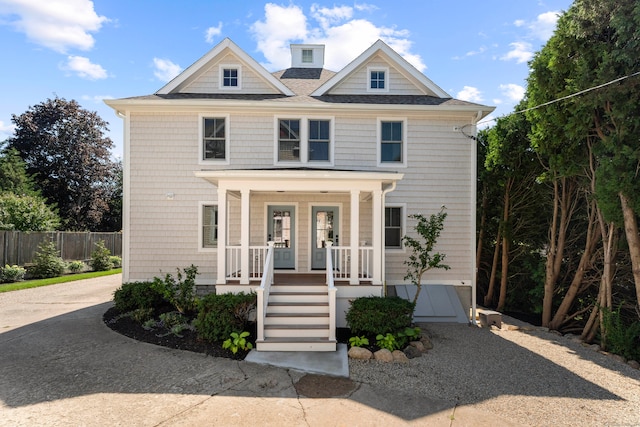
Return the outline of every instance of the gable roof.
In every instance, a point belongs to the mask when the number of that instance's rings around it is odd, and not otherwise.
[[[310,96],[320,96],[325,95],[338,85],[370,59],[379,53],[383,54],[389,62],[396,66],[398,70],[415,83],[420,86],[425,95],[434,95],[441,98],[450,98],[452,97],[448,94],[391,48],[381,40],[378,40],[370,47],[329,80],[313,92]]]
[[[284,95],[293,96],[294,94],[290,89],[271,74],[267,70],[232,41],[227,37],[207,53],[156,92],[157,95],[167,95],[175,92],[195,78],[201,70],[205,69],[207,64],[212,61],[227,49],[231,50],[236,56],[256,72],[265,82]]]

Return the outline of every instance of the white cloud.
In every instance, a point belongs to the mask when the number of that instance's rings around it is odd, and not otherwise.
[[[6,22],[18,31],[25,33],[28,39],[35,43],[64,54],[70,49],[88,50],[92,48],[95,41],[91,33],[97,32],[101,27],[103,23],[109,21],[106,17],[97,15],[92,1],[88,0],[46,0],[42,1],[26,0],[4,0],[0,6],[0,14],[8,18]]]
[[[81,99],[86,101],[90,101],[97,104],[102,104],[102,102],[106,99],[114,99],[114,97],[110,95],[96,95],[92,96],[88,95],[83,95],[82,94]]]
[[[534,54],[531,43],[519,41],[521,42],[514,42],[509,45],[512,49],[506,54],[499,59],[508,61],[509,60],[516,60],[517,63],[525,63],[532,59]]]
[[[525,21],[521,19],[514,21],[514,25],[517,27],[521,27],[525,25]]]
[[[222,22],[219,22],[217,27],[212,27],[208,28],[205,34],[205,38],[207,43],[213,43],[215,37],[221,34],[223,25]]]
[[[374,10],[373,6],[361,4],[354,7],[344,6],[329,8],[312,5],[308,18],[300,7],[294,5],[284,6],[268,3],[265,7],[265,18],[252,24],[251,29],[259,49],[267,60],[265,67],[271,70],[283,69],[290,67],[290,43],[316,43],[325,45],[325,68],[336,70],[341,69],[380,38],[419,70],[423,71],[427,68],[419,55],[411,53],[411,44],[408,31],[396,28],[378,27],[369,21],[355,16],[356,12]]]
[[[472,102],[480,102],[483,100],[482,95],[479,89],[471,86],[464,86],[462,90],[457,93],[456,98],[462,100]]]
[[[76,73],[79,77],[90,80],[95,80],[104,79],[108,77],[106,70],[98,64],[91,63],[91,62],[88,58],[80,56],[69,56],[65,65],[61,66],[62,69]]]
[[[511,101],[516,103],[523,99],[525,92],[525,88],[519,85],[510,83],[511,84],[501,84],[499,87],[503,95],[507,97]]]
[[[555,30],[558,19],[560,15],[560,12],[555,11],[551,11],[539,15],[535,21],[528,25],[529,30],[533,36],[545,42],[552,36]]]
[[[496,98],[495,97],[492,101],[493,104],[496,105],[501,105],[503,103],[502,99]]]
[[[0,119],[0,142],[1,142],[12,136],[15,129],[15,125],[13,124],[6,124],[2,121]]]
[[[167,59],[153,58],[154,68],[155,66],[154,74],[158,79],[164,82],[168,82],[178,75],[182,70],[180,66]]]

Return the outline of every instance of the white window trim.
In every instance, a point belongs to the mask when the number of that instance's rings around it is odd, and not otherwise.
[[[401,223],[401,248],[386,248],[386,240],[383,244],[384,250],[388,253],[406,253],[406,246],[404,245],[402,237],[407,235],[407,203],[386,203],[385,208],[402,208]],[[386,232],[386,225],[384,215],[383,217],[383,227]],[[384,232],[383,234],[383,240],[384,238]]]
[[[198,165],[230,165],[230,114],[215,114],[217,113],[206,114],[200,113],[198,117],[198,148],[199,146],[198,155]],[[203,159],[204,147],[204,118],[225,118],[225,159]]]
[[[310,48],[302,48],[301,51],[301,63],[304,64],[313,64],[314,62],[314,49]],[[306,52],[310,52],[311,54],[311,60],[309,61],[305,61],[305,57],[304,53]]]
[[[274,116],[274,165],[285,166],[297,166],[304,165],[309,166],[313,165],[322,166],[334,166],[335,132],[335,120],[333,116],[283,116]],[[300,161],[279,161],[278,157],[279,151],[279,120],[300,120]],[[309,157],[308,153],[309,147],[309,120],[326,120],[330,122],[329,161],[309,161]]]
[[[366,86],[366,91],[370,93],[385,93],[389,92],[390,81],[389,68],[387,67],[367,67]],[[376,71],[383,71],[385,74],[385,88],[381,89],[375,88],[371,88],[371,73]]]
[[[222,90],[236,91],[242,89],[242,66],[239,64],[219,64],[219,89]],[[233,69],[237,70],[238,78],[237,76],[238,82],[238,86],[224,86],[224,69]]]
[[[378,117],[376,121],[376,139],[377,161],[377,166],[383,168],[407,168],[408,125],[408,121],[406,117]],[[402,162],[382,162],[381,158],[382,154],[381,145],[382,144],[381,137],[381,123],[388,121],[402,122],[403,129],[402,140]]]
[[[217,206],[219,207],[217,202],[205,201],[200,201],[198,204],[198,239],[197,244],[198,252],[204,252],[208,253],[217,252],[217,247],[213,248],[203,247],[203,206]],[[218,225],[218,231],[219,229],[219,223]],[[218,234],[218,240],[220,237]]]

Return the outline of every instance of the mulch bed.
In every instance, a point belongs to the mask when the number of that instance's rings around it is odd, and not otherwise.
[[[114,308],[111,308],[104,314],[103,319],[106,325],[113,330],[119,333],[135,340],[165,347],[205,354],[215,357],[223,357],[238,360],[243,360],[249,352],[240,350],[234,355],[230,350],[222,348],[222,343],[211,343],[203,340],[198,337],[196,332],[191,330],[184,330],[178,336],[160,328],[151,330],[147,330],[139,323],[135,321],[130,317],[122,316],[120,312]],[[253,337],[255,337],[255,331],[250,331]]]

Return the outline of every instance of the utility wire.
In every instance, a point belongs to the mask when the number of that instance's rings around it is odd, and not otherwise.
[[[509,113],[500,117],[499,118],[504,118],[512,115],[524,113],[533,110],[546,106],[568,99],[587,93],[594,90],[602,88],[607,86],[624,80],[630,78],[640,75],[640,70],[629,75],[624,76],[599,85],[586,89],[579,91],[569,95],[546,102],[529,108]],[[476,123],[476,126],[482,124],[491,122],[497,120],[498,118],[493,118]]]

